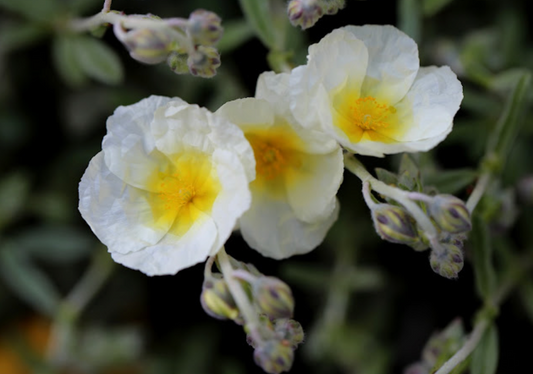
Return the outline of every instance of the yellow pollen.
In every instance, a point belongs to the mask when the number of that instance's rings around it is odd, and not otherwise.
[[[386,128],[390,125],[387,121],[390,115],[395,113],[396,109],[392,106],[381,104],[374,98],[369,96],[363,98],[359,98],[352,104],[349,107],[353,124],[364,130],[375,130],[381,128]]]
[[[258,141],[254,141],[252,144],[253,151],[256,156],[256,171],[264,178],[268,180],[273,179],[281,173],[286,163],[286,160],[281,150],[266,142]]]
[[[165,209],[169,209],[178,210],[184,206],[192,202],[196,194],[196,188],[193,184],[184,180],[178,174],[174,174],[165,178],[164,178],[160,185],[159,195],[164,202]]]

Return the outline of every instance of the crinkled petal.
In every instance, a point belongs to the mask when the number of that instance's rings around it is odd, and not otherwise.
[[[255,97],[258,99],[263,99],[268,102],[269,102],[272,107],[275,108],[276,114],[286,119],[290,122],[294,122],[289,102],[287,99],[289,94],[290,77],[290,73],[280,73],[278,74],[271,72],[265,72],[260,75],[257,82]]]
[[[267,101],[253,98],[245,98],[231,101],[226,103],[214,113],[221,116],[240,127],[245,129],[249,127],[263,126],[269,126],[274,124],[275,114],[271,106]]]
[[[165,156],[156,149],[154,140],[150,133],[150,125],[153,118],[153,114],[157,107],[171,102],[182,102],[181,99],[156,96],[151,96],[133,105],[118,107],[112,116],[108,117],[107,126],[108,133],[104,138],[102,147],[104,152],[106,165],[119,178],[132,186],[143,189],[147,189],[146,182],[151,172],[160,164],[166,162]]]
[[[339,146],[336,151],[326,154],[317,155],[307,154],[302,156],[303,163],[300,168],[287,176],[287,193],[288,201],[298,219],[307,222],[314,222],[324,220],[331,214],[335,207],[335,197],[342,181],[344,168],[342,151]]]
[[[239,221],[243,237],[250,247],[256,250],[264,256],[276,259],[283,259],[298,254],[308,253],[319,245],[323,240],[329,229],[338,217],[338,202],[328,219],[311,224],[303,222],[297,218],[287,202],[279,199],[270,199],[265,195],[256,196],[253,192],[252,208],[243,215]]]
[[[194,226],[189,229],[185,235],[179,238],[172,235],[167,235],[160,243],[132,252],[126,254],[110,251],[114,260],[130,268],[139,270],[151,276],[156,275],[171,275],[176,273],[181,270],[206,260],[209,255],[214,252],[213,248],[216,241],[217,233],[217,229],[214,221],[209,216],[205,215],[201,219],[196,222]]]
[[[147,201],[149,192],[127,185],[108,169],[104,161],[104,153],[100,151],[91,161],[81,180],[79,187],[80,202],[79,209],[82,215],[98,238],[113,252],[125,254],[130,252],[137,251],[147,246],[155,245],[166,235],[173,221],[169,221],[166,225],[149,226],[145,224],[153,221],[152,211]]]
[[[368,66],[361,96],[371,96],[388,102],[393,105],[402,99],[408,91],[416,77],[419,66],[418,48],[414,40],[398,29],[389,25],[366,25],[362,26],[347,26],[341,29],[351,33],[363,42],[368,50]]]
[[[241,163],[245,166],[246,175],[249,181],[255,179],[255,163],[252,150],[242,131],[236,126],[223,117],[212,114],[207,109],[188,104],[181,106],[170,105],[158,109],[155,114],[152,128],[157,148],[167,155],[172,155],[191,148],[208,154],[213,153],[215,149],[225,149],[237,154]]]

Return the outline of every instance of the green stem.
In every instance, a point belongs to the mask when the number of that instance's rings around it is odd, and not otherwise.
[[[485,192],[487,187],[490,182],[491,178],[491,173],[484,173],[478,180],[474,189],[466,202],[466,206],[471,215],[479,202]]]
[[[372,176],[361,163],[360,161],[355,158],[353,154],[347,153],[344,159],[345,167],[359,178],[363,183],[368,182],[373,190],[381,194],[392,198],[405,207],[425,233],[425,234],[430,242],[436,244],[438,236],[438,231],[420,207],[409,198],[409,192],[388,185]]]
[[[229,257],[225,251],[224,247],[222,247],[217,255],[218,262],[222,273],[237,306],[245,321],[245,325],[248,329],[251,337],[255,344],[260,345],[263,339],[259,331],[260,325],[258,316],[252,305],[250,303],[247,295],[234,275],[235,271],[232,266]]]

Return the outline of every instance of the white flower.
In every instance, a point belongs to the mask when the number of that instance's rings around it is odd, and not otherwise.
[[[343,169],[342,149],[331,139],[324,139],[323,134],[302,128],[291,115],[290,109],[287,99],[289,74],[275,74],[270,72],[262,74],[259,79],[255,98],[242,99],[227,103],[216,112],[241,127],[253,149],[256,161],[256,180],[250,184],[252,195],[252,206],[239,220],[240,229],[246,242],[265,256],[280,259],[309,252],[322,242],[326,234],[338,215],[337,191],[342,181]]]
[[[334,31],[326,36],[317,44],[310,46],[307,65],[294,69],[290,77],[291,97],[291,106],[294,116],[305,126],[311,128],[321,128],[347,149],[360,154],[381,157],[385,154],[425,151],[430,149],[443,140],[451,130],[453,118],[462,100],[462,87],[455,74],[447,67],[419,67],[417,44],[402,32],[391,26],[366,25],[361,27],[349,26]]]
[[[103,141],[103,150],[92,159],[79,185],[80,201],[79,210],[98,238],[107,246],[115,261],[150,275],[174,274],[182,269],[203,261],[222,247],[241,214],[249,208],[251,200],[249,185],[255,174],[253,151],[238,127],[198,106],[188,104],[180,99],[152,96],[133,105],[118,108],[106,123],[108,132]]]

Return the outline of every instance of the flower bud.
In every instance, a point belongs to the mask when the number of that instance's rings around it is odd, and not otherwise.
[[[304,341],[304,332],[302,327],[300,323],[292,319],[283,318],[275,320],[274,325],[274,330],[279,338],[287,342],[291,347],[295,348]]]
[[[222,279],[212,278],[204,281],[203,287],[200,300],[201,300],[201,304],[205,312],[211,316],[218,319],[236,319],[239,315],[239,311],[226,282]]]
[[[344,8],[345,4],[345,0],[322,0],[322,10],[323,8],[325,14],[330,15],[336,14],[340,9]]]
[[[265,342],[254,350],[254,361],[259,366],[267,373],[272,374],[278,374],[290,370],[294,359],[294,353],[292,348],[277,340],[270,340]]]
[[[207,46],[199,46],[194,52],[189,55],[187,62],[189,70],[192,75],[204,77],[208,78],[216,75],[216,69],[221,65],[220,58],[218,52],[215,48]]]
[[[263,314],[259,314],[258,318],[260,326],[259,330],[262,337],[266,339],[271,338],[274,334],[274,326],[272,322],[269,317]],[[246,339],[248,344],[254,348],[257,348],[257,345],[250,333],[249,327],[245,325],[243,330],[247,333]]]
[[[190,14],[188,22],[187,32],[195,44],[199,45],[210,46],[215,44],[222,36],[223,30],[220,17],[215,13],[201,9],[199,9]]]
[[[189,68],[187,64],[187,59],[188,55],[183,53],[173,52],[169,54],[169,55],[166,62],[169,67],[174,73],[179,74],[188,74],[189,72]]]
[[[470,231],[472,226],[471,223],[470,214],[464,202],[460,199],[452,195],[438,195],[433,198],[431,203],[429,203],[428,208],[429,213],[441,229],[450,233],[464,233]]]
[[[433,271],[440,275],[449,279],[453,279],[458,277],[458,273],[462,270],[464,263],[462,248],[462,243],[458,241],[451,243],[439,243],[439,248],[433,248],[430,255],[430,264]]]
[[[377,204],[372,210],[372,216],[375,228],[380,237],[385,240],[395,243],[411,245],[416,245],[420,240],[414,220],[404,208],[398,206],[387,204]]]
[[[292,317],[294,308],[294,301],[291,290],[287,284],[274,277],[259,277],[252,285],[253,289],[252,290],[255,303],[262,313],[273,319],[280,318],[288,318]]]
[[[324,12],[318,0],[291,0],[288,5],[287,11],[289,20],[293,26],[300,26],[303,30],[312,27],[322,16]]]
[[[157,64],[166,60],[174,44],[172,38],[165,30],[143,29],[138,29],[127,32],[122,39],[123,42],[130,52],[130,56],[136,60],[148,64]]]

